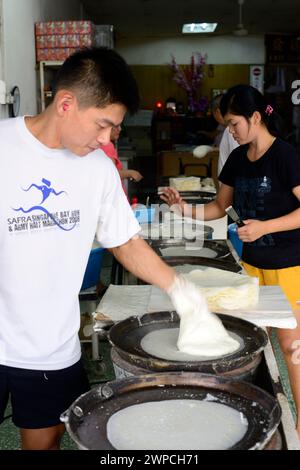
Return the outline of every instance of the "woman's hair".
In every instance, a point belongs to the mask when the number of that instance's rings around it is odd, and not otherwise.
[[[73,91],[76,95],[80,107],[84,108],[89,107],[97,107],[102,108],[110,104],[117,103],[123,104],[131,114],[135,113],[139,107],[139,94],[136,81],[129,67],[123,58],[114,50],[102,47],[96,48],[82,49],[68,57],[59,70],[55,79],[53,88],[54,97],[59,90],[64,89]]]
[[[222,97],[220,105],[220,110],[223,117],[228,113],[245,117],[248,121],[256,110],[260,113],[262,122],[273,136],[277,137],[282,135],[282,121],[278,113],[276,113],[271,105],[257,89],[249,85],[240,84],[232,87]]]

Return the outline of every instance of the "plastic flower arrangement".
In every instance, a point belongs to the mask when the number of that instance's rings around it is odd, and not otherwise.
[[[207,109],[208,103],[208,99],[205,97],[197,98],[199,89],[204,77],[204,66],[206,62],[207,55],[201,55],[201,53],[197,53],[191,56],[191,61],[189,65],[179,66],[176,61],[174,56],[172,54],[172,59],[170,67],[174,74],[173,80],[182,88],[186,91],[188,99],[188,108],[190,112],[203,112]]]

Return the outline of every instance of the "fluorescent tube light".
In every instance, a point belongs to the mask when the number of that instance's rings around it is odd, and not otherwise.
[[[199,33],[210,33],[214,32],[217,26],[217,23],[192,23],[188,24],[184,24],[182,29],[182,33],[192,34]]]

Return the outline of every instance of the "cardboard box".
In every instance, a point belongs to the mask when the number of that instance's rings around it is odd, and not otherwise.
[[[45,35],[78,34],[92,34],[92,21],[81,20],[83,21],[61,21],[43,22],[39,22],[35,23],[35,32],[36,36]]]
[[[76,48],[45,48],[41,49],[36,49],[36,57],[38,62],[43,61],[63,61],[69,57],[70,55],[76,51]]]
[[[51,22],[39,22],[35,23],[36,51],[37,61],[64,61],[67,57],[78,49],[85,47],[90,47],[92,44],[92,21],[53,21]]]
[[[36,36],[36,49],[58,48],[62,47],[63,48],[73,48],[88,47],[92,45],[92,36],[89,34],[72,34],[74,35],[68,34],[57,35],[46,35]]]
[[[53,21],[51,22],[39,22],[35,23],[35,28],[36,50],[37,61],[56,61],[65,60],[72,52],[85,47],[98,46],[113,47],[113,25],[95,25],[90,21]]]

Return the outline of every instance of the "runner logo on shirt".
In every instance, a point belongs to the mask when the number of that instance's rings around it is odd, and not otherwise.
[[[58,197],[63,194],[67,195],[67,192],[63,190],[58,191],[52,186],[51,181],[43,178],[40,185],[33,183],[26,189],[22,188],[25,193],[33,190],[37,190],[42,194],[42,199],[38,204],[28,208],[21,207],[12,209],[16,212],[21,212],[24,214],[28,214],[34,211],[39,211],[43,214],[37,214],[26,217],[20,217],[8,219],[9,227],[8,226],[10,232],[19,231],[38,228],[55,226],[55,225],[64,231],[69,231],[73,230],[79,221],[79,211],[66,211],[51,213],[43,205],[49,197]],[[71,227],[66,228],[66,225],[71,225]]]
[[[43,177],[42,182],[46,184],[39,186],[33,183],[33,184],[29,185],[31,186],[27,189],[23,189],[23,191],[28,192],[32,187],[36,188],[42,192],[43,198],[40,204],[44,204],[43,203],[50,195],[51,194],[55,194],[53,195],[58,196],[64,193],[67,194],[65,191],[56,192],[53,187],[52,189],[51,186],[51,182],[44,178]]]

